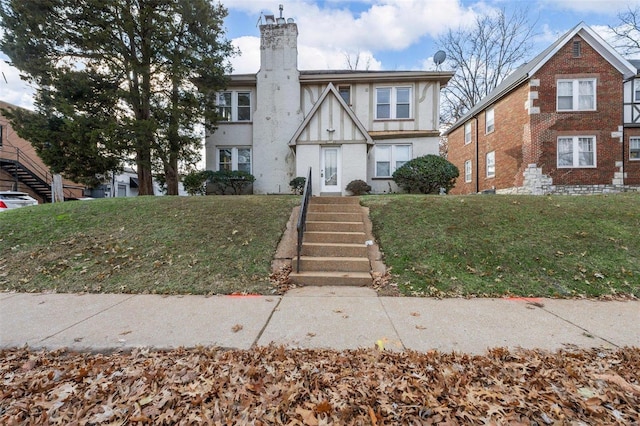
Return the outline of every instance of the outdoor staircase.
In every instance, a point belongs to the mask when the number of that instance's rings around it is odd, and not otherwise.
[[[346,286],[365,286],[372,283],[371,268],[368,255],[363,210],[357,197],[337,197],[322,196],[311,198],[307,214],[306,229],[302,246],[299,272],[297,272],[297,258],[293,260],[293,271],[289,277],[292,282],[301,285],[321,286],[325,285]]]

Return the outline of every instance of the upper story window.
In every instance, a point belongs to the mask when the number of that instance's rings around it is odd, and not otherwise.
[[[630,141],[630,160],[640,160],[640,137],[636,138],[631,138]]]
[[[488,109],[487,109],[485,113],[486,130],[485,128],[485,130],[487,134],[492,132],[495,130],[494,115],[494,108],[492,107]]]
[[[491,178],[489,177],[494,177],[496,172],[495,155],[495,151],[493,151],[486,154],[486,177]]]
[[[557,160],[558,168],[589,168],[596,167],[596,142],[594,136],[570,136],[568,137],[559,137],[557,145]]]
[[[3,133],[4,128],[1,124],[0,126],[0,148],[2,147],[3,143],[4,131]]]
[[[410,160],[411,160],[411,145],[376,145],[375,150],[375,154],[376,168],[375,173],[376,177],[391,177],[396,170]]]
[[[411,97],[412,87],[381,87],[376,89],[376,119],[407,119],[411,118]]]
[[[219,120],[222,121],[251,121],[251,92],[230,91],[228,92],[218,92],[216,102],[218,106]]]
[[[464,164],[464,172],[465,182],[467,182],[467,183],[472,181],[472,164],[471,160],[466,160]]]
[[[340,95],[347,105],[351,105],[351,98],[350,94],[351,90],[351,87],[347,85],[341,85],[339,86],[338,87],[338,91]]]
[[[221,148],[217,150],[217,170],[220,171],[226,170],[231,171],[243,171],[251,173],[251,148],[235,147],[230,147],[228,148]]]
[[[582,56],[581,53],[581,41],[577,40],[575,41],[573,41],[572,50],[572,55],[574,58],[578,58]]]
[[[588,78],[590,79],[557,80],[557,111],[594,111],[596,108],[596,78]]]
[[[640,78],[636,78],[634,81],[634,102],[640,102]]]
[[[465,145],[471,143],[471,122],[469,122],[464,125],[464,141]]]

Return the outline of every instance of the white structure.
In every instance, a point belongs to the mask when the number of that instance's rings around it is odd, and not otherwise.
[[[310,166],[313,174],[313,194],[346,194],[345,186],[354,179],[364,180],[378,193],[397,190],[391,176],[396,168],[413,158],[439,152],[439,91],[453,76],[453,72],[394,71],[299,71],[297,67],[297,26],[290,18],[286,23],[282,16],[276,19],[269,14],[264,25],[260,25],[261,39],[261,68],[256,75],[231,75],[227,90],[218,94],[220,120],[217,130],[206,139],[206,169],[211,170],[246,170],[256,177],[253,188],[255,194],[290,193],[289,181],[298,176],[306,176]]]

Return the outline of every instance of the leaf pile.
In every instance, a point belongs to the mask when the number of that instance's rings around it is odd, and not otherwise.
[[[23,348],[0,351],[0,424],[204,424],[361,425],[417,424],[576,424],[637,424],[640,420],[640,348],[627,348],[616,350],[562,350],[554,353],[536,350],[509,351],[497,347],[480,356],[432,351],[423,353],[409,351],[401,353],[363,349],[353,351],[299,350],[270,346],[245,351],[211,348],[181,349],[166,351],[136,350],[131,353],[95,354],[60,351],[33,351]]]

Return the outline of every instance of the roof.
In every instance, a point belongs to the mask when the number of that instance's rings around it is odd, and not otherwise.
[[[455,72],[449,71],[372,71],[350,70],[301,70],[299,79],[301,84],[308,83],[353,83],[376,82],[405,81],[424,81],[426,80],[437,81],[444,87],[453,76]],[[257,74],[233,74],[229,76],[229,86],[255,85],[257,80]]]
[[[442,134],[447,135],[464,124],[470,118],[476,115],[530,78],[543,66],[569,41],[578,34],[594,49],[620,71],[624,79],[634,76],[637,72],[637,68],[624,58],[585,23],[581,22],[558,39],[530,61],[519,67],[502,81],[497,87],[459,119]]]

